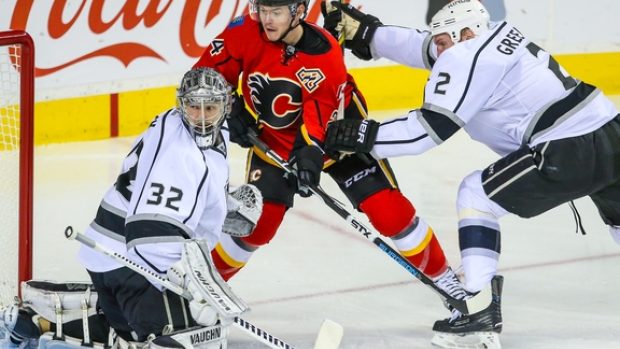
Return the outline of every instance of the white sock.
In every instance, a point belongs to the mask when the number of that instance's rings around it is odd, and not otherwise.
[[[479,255],[474,255],[462,256],[462,262],[465,278],[465,288],[471,292],[478,292],[490,284],[491,280],[497,273],[498,260],[495,258]]]

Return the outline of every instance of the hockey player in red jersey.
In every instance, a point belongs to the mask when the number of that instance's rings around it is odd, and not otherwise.
[[[392,239],[399,251],[448,293],[459,299],[466,295],[447,262],[443,251],[433,231],[425,221],[416,215],[414,207],[401,193],[387,161],[379,161],[358,155],[349,156],[337,161],[329,160],[322,149],[327,123],[343,114],[345,118],[366,118],[366,104],[344,64],[341,48],[335,38],[322,28],[304,21],[309,1],[301,0],[251,0],[251,14],[235,19],[206,49],[195,66],[210,66],[221,72],[231,84],[237,85],[240,77],[243,96],[238,98],[228,124],[232,141],[249,148],[247,181],[260,189],[264,198],[263,212],[252,234],[246,237],[223,237],[213,253],[213,260],[225,279],[229,279],[247,263],[254,251],[268,243],[275,235],[288,209],[293,206],[294,195],[309,196],[308,184],[317,185],[322,171],[328,173],[337,183],[355,208],[366,214],[374,227],[383,235]],[[261,140],[277,153],[296,167],[299,178],[285,178],[285,171],[278,167],[250,142],[247,136],[248,129],[256,130]]]

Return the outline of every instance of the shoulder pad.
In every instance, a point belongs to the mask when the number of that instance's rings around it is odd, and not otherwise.
[[[236,17],[229,23],[228,28],[232,28],[243,24],[245,20],[245,16],[241,15]]]

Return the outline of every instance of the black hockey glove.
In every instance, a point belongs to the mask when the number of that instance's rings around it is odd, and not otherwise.
[[[373,120],[367,119],[342,119],[330,123],[327,129],[325,143],[325,150],[328,156],[334,159],[339,159],[340,152],[347,153],[367,153],[371,152],[377,137],[379,127],[379,123]]]
[[[321,3],[321,12],[324,18],[323,28],[327,30],[331,35],[337,39],[339,39],[341,33],[342,27],[341,23],[342,19],[342,11],[332,6],[330,1],[323,0]]]
[[[303,197],[308,197],[312,195],[310,188],[312,186],[318,186],[320,182],[320,177],[323,166],[323,153],[319,147],[308,145],[299,149],[292,154],[291,161],[292,166],[296,169],[297,174],[296,178],[291,178],[292,176],[288,176],[289,183],[296,188],[296,192]]]
[[[336,32],[343,30],[345,37],[345,47],[351,49],[352,53],[357,57],[364,60],[369,60],[373,58],[370,50],[370,44],[377,28],[383,25],[381,21],[377,17],[367,14],[365,14],[349,4],[343,4],[337,1],[331,1],[331,5],[341,11],[340,29],[336,25]]]
[[[242,147],[249,148],[253,146],[248,136],[249,129],[253,129],[258,135],[258,126],[255,119],[245,107],[245,103],[243,97],[235,92],[233,95],[233,101],[230,113],[227,120],[231,141],[238,144]]]

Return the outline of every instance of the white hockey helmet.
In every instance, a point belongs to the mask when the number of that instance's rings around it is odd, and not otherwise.
[[[430,24],[432,36],[446,33],[450,35],[453,42],[458,43],[461,39],[461,31],[467,27],[477,36],[489,30],[490,15],[486,9],[479,0],[454,0],[447,4],[433,16]]]
[[[201,67],[199,68],[194,68],[185,73],[177,90],[177,105],[183,116],[183,119],[190,132],[195,139],[197,144],[202,150],[213,146],[220,129],[225,119],[230,112],[232,103],[231,92],[231,87],[222,75],[213,69]]]

